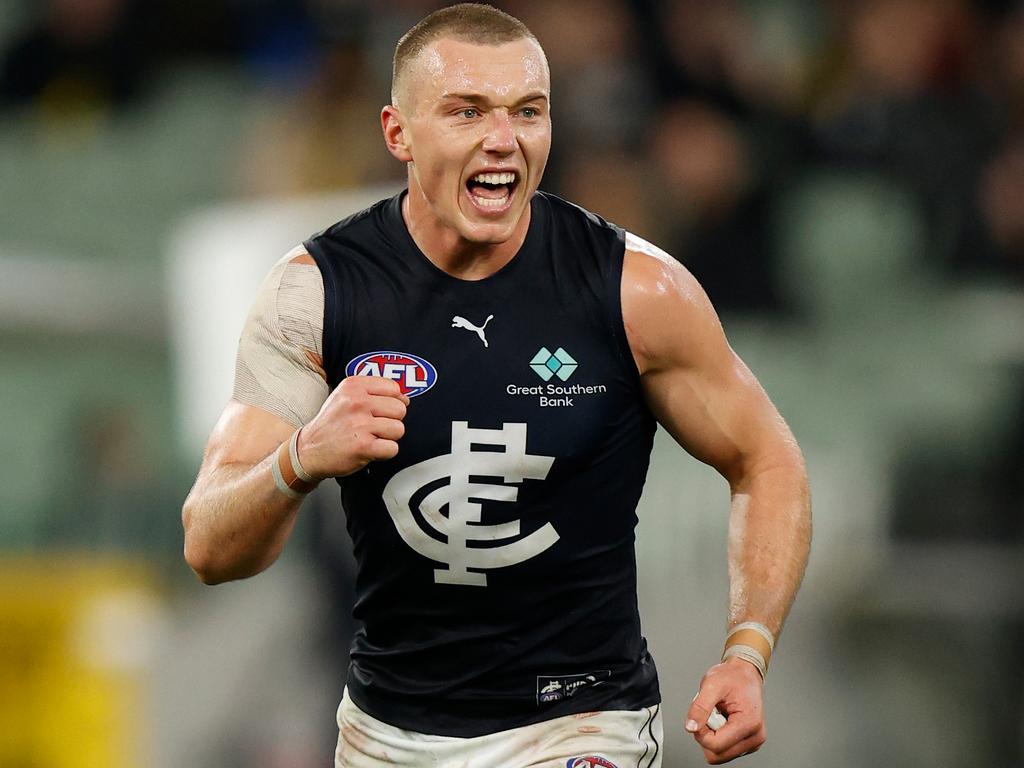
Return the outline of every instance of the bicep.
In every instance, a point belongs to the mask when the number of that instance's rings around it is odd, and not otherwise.
[[[715,468],[732,482],[752,470],[753,466],[770,460],[792,439],[784,422],[753,374],[729,345],[716,313],[702,288],[683,266],[664,254],[627,251],[622,287],[623,313],[627,333],[640,373],[645,397],[658,422],[693,456]]]
[[[642,379],[644,391],[650,408],[661,425],[694,457],[716,468],[731,482],[748,473],[753,466],[767,461],[774,445],[787,438],[788,430],[759,383],[740,358],[726,345],[719,359],[699,367],[685,365],[669,366],[648,372]]]

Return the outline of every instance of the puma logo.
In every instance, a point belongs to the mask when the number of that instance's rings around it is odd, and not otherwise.
[[[476,326],[468,320],[460,316],[454,316],[452,319],[452,328],[463,328],[475,332],[482,342],[486,349],[489,345],[484,330],[494,315],[488,315],[482,326]]]

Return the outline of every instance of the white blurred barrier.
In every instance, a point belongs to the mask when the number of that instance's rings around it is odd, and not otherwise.
[[[246,316],[260,284],[273,264],[292,247],[349,215],[397,191],[392,187],[373,187],[329,196],[246,203],[232,203],[205,209],[186,218],[175,228],[168,250],[167,270],[170,328],[174,351],[181,448],[187,456],[199,455],[213,425],[231,395],[236,347]]]

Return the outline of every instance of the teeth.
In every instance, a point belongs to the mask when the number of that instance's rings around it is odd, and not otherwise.
[[[509,172],[504,172],[500,173],[480,173],[473,177],[473,181],[495,185],[500,184],[509,184],[516,180],[516,174]]]
[[[496,208],[505,205],[509,199],[509,195],[506,194],[500,198],[495,199],[485,198],[473,194],[473,198],[476,203],[482,207],[491,207]]]

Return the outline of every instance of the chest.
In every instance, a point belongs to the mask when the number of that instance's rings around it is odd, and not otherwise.
[[[349,375],[381,376],[396,381],[411,398],[397,467],[459,450],[456,425],[487,432],[496,445],[475,444],[480,451],[540,454],[567,462],[581,460],[599,447],[618,422],[635,406],[636,386],[613,332],[614,307],[603,306],[599,296],[563,290],[557,281],[533,285],[508,285],[493,289],[483,285],[441,286],[423,282],[408,284],[378,282],[363,289],[353,285],[348,327],[331,363],[337,380]],[[526,442],[511,444],[513,432]]]

